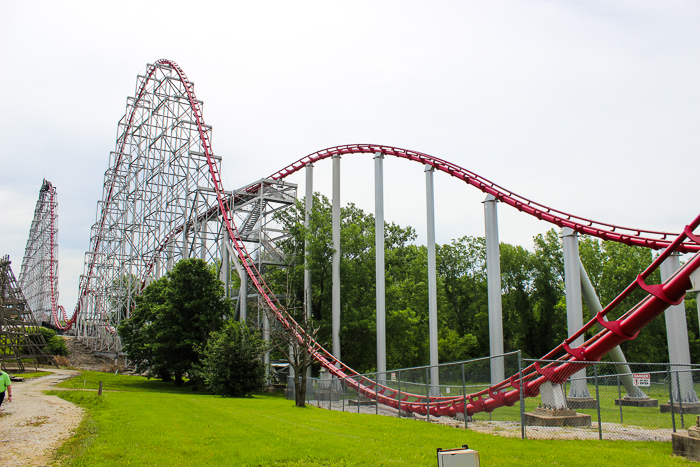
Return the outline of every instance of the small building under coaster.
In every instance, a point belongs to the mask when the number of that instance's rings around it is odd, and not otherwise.
[[[36,369],[39,363],[52,363],[52,359],[48,351],[46,342],[19,286],[11,269],[9,256],[5,255],[0,260],[0,365],[4,371],[10,368],[25,372],[25,364]]]

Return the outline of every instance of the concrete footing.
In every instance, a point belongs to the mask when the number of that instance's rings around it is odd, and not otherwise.
[[[541,408],[537,407],[534,412],[525,412],[525,422],[526,426],[549,426],[553,427],[572,426],[591,426],[591,415],[580,414],[573,410],[566,409],[560,410],[554,410]]]
[[[691,427],[688,432],[680,432],[672,434],[672,441],[673,455],[682,456],[688,459],[696,462],[700,462],[700,437],[698,437],[700,432],[696,427]]]
[[[593,409],[597,408],[597,403],[595,398],[589,397],[575,398],[577,397],[568,397],[566,401],[567,407],[571,409]]]
[[[642,398],[633,398],[628,396],[624,396],[622,400],[618,399],[615,399],[615,406],[643,407],[659,407],[658,399],[652,399],[648,397]]]
[[[700,414],[700,403],[683,403],[681,409],[681,404],[674,402],[673,407],[674,413],[681,414],[679,413],[688,414]],[[671,407],[670,403],[666,404],[660,404],[660,413],[666,413],[671,412]]]
[[[460,421],[464,421],[464,413],[462,412],[458,412],[455,414],[455,418]],[[467,422],[472,422],[473,420],[471,415],[468,415],[467,418]]]
[[[355,399],[351,399],[347,402],[349,406],[371,406],[375,405],[375,401],[370,399],[359,399],[361,400]]]
[[[316,400],[323,401],[330,401],[328,400],[335,402],[339,401],[340,399],[341,392],[335,391],[317,391],[316,394]]]

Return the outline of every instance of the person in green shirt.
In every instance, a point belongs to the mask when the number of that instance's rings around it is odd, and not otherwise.
[[[9,376],[5,371],[0,370],[0,407],[1,407],[5,397],[5,393],[7,392],[8,398],[8,402],[12,402],[12,396],[11,381]]]

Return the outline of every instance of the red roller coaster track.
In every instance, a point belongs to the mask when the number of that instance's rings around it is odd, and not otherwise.
[[[671,252],[700,252],[700,238],[693,233],[700,223],[700,215],[679,234],[623,227],[595,221],[556,210],[522,197],[454,164],[422,153],[380,145],[348,145],[326,149],[309,155],[271,175],[270,179],[282,179],[303,168],[306,164],[325,159],[337,154],[380,153],[429,165],[492,195],[501,202],[554,225],[571,228],[580,233],[607,240],[656,249],[667,248],[651,265],[610,304],[576,333],[546,355],[544,359],[552,359],[561,354],[558,361],[543,368],[536,364],[525,369],[522,379],[516,375],[483,391],[469,395],[466,409],[469,414],[491,410],[504,405],[512,405],[518,400],[521,385],[527,397],[538,395],[540,385],[546,381],[562,382],[582,367],[581,361],[596,361],[625,340],[634,338],[640,330],[672,304],[681,300],[690,286],[690,274],[700,267],[700,255],[697,254],[664,284],[649,285],[644,282],[649,276]],[[217,196],[218,208],[236,252],[254,285],[281,324],[296,336],[302,344],[307,346],[313,357],[338,378],[346,378],[350,386],[367,396],[389,406],[416,413],[439,415],[452,415],[465,409],[462,397],[430,397],[427,402],[400,402],[395,399],[396,391],[365,378],[338,360],[306,333],[281,306],[248,257],[232,218],[228,198],[225,194],[198,102],[193,91],[193,87],[180,67],[170,60],[157,60],[156,65],[167,66],[174,70],[185,85],[188,99],[197,126],[208,164],[212,184]],[[607,321],[602,319],[638,286],[649,293],[647,297],[617,320]],[[570,343],[598,323],[606,328],[577,348],[571,348]],[[152,64],[136,95],[136,102],[142,97],[156,67]],[[61,326],[65,329],[70,328],[75,321],[80,310],[80,301],[72,317]],[[92,272],[92,263],[87,274],[88,279],[81,289],[80,296],[85,296],[89,290],[89,278]],[[133,114],[128,117],[127,131],[131,126]],[[105,204],[111,203],[111,188]],[[177,233],[181,227],[171,233],[168,238]],[[104,226],[104,214],[100,225]]]

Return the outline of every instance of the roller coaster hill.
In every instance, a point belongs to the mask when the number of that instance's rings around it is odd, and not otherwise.
[[[408,412],[435,415],[473,414],[516,403],[522,395],[533,398],[546,388],[561,384],[584,367],[611,352],[620,361],[619,345],[637,336],[638,332],[666,310],[680,305],[688,290],[700,288],[700,252],[699,215],[678,233],[629,228],[591,220],[551,208],[518,195],[458,165],[427,154],[389,146],[362,144],[332,147],[307,155],[265,178],[228,192],[221,181],[221,157],[214,153],[211,143],[212,128],[202,120],[203,103],[195,96],[194,85],[174,61],[162,59],[148,65],[146,73],[137,77],[135,95],[127,99],[126,112],[119,122],[115,149],[111,154],[79,285],[79,300],[71,315],[58,303],[57,208],[56,189],[48,180],[42,184],[19,281],[38,320],[51,321],[56,328],[71,332],[97,353],[117,356],[122,348],[115,328],[130,315],[136,294],[184,258],[198,258],[217,264],[229,295],[234,274],[240,278],[239,302],[236,311],[241,320],[259,319],[268,332],[271,323],[264,317],[270,315],[311,353],[314,359],[334,377],[345,380],[352,389],[381,404]],[[427,201],[430,364],[437,365],[437,318],[433,178],[435,171],[457,179],[485,193],[490,345],[492,355],[503,354],[498,240],[496,203],[504,205],[563,229],[564,257],[569,337],[542,357],[551,364],[533,364],[516,375],[504,375],[503,366],[491,365],[491,387],[467,396],[443,396],[431,390],[431,396],[401,394],[386,385],[384,270],[383,159],[389,156],[420,164],[425,172]],[[274,214],[296,203],[297,186],[285,179],[296,172],[306,171],[306,222],[313,201],[313,166],[328,158],[333,162],[333,257],[332,352],[323,347],[298,324],[282,304],[284,296],[275,294],[265,281],[265,273],[286,263],[279,245],[286,235]],[[375,196],[377,291],[377,379],[369,380],[342,362],[340,354],[340,159],[363,154],[373,156],[375,169]],[[603,309],[587,285],[587,276],[578,259],[578,234],[660,251],[659,255],[622,293]],[[685,314],[676,320],[667,313],[671,363],[690,364]],[[639,288],[646,296],[629,310],[617,310],[626,297]],[[594,317],[584,324],[581,309],[582,295]],[[650,275],[661,267],[661,284],[649,284]],[[305,301],[312,287],[309,271],[305,275]],[[431,389],[439,386],[437,371],[430,373]],[[677,255],[687,253],[691,257],[681,266]]]

